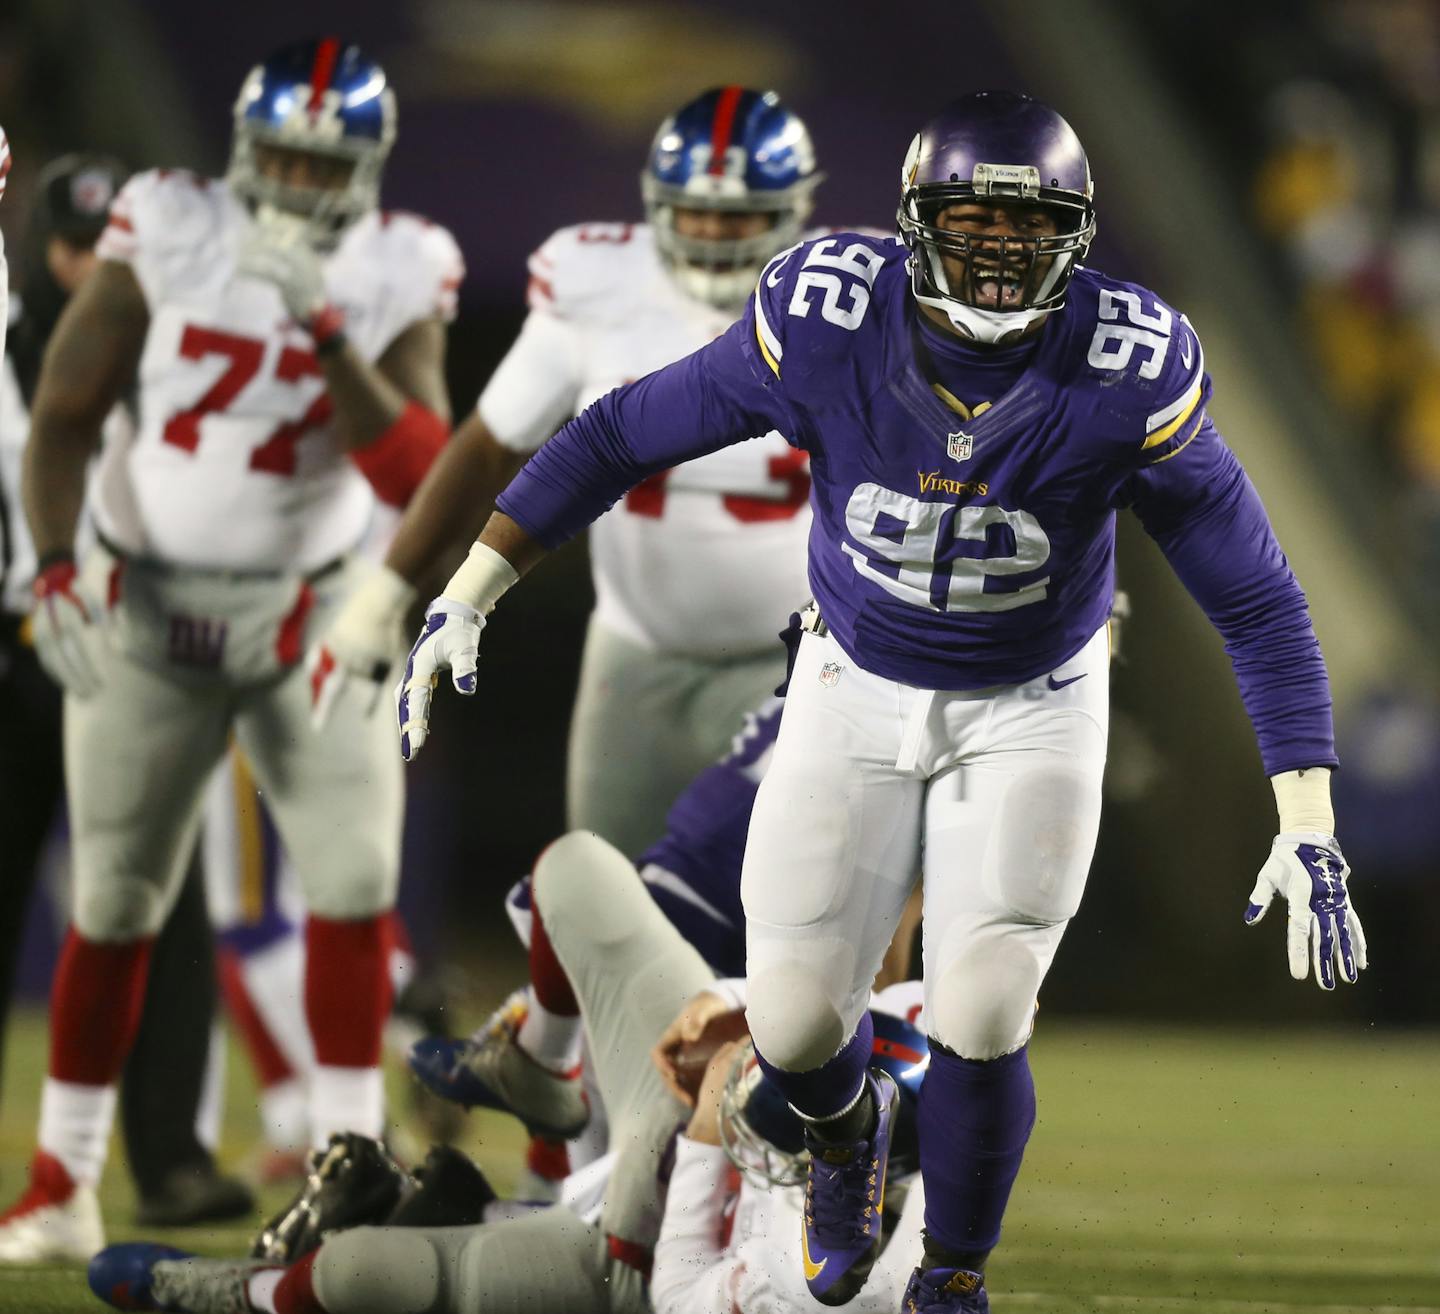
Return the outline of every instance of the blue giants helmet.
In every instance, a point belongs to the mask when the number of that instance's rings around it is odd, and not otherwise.
[[[396,103],[382,68],[354,45],[327,37],[287,46],[253,68],[244,81],[233,110],[234,132],[227,180],[236,193],[253,208],[266,205],[305,217],[336,233],[378,205],[381,172],[396,135]],[[335,160],[337,183],[334,187],[300,185],[267,175],[257,160],[256,147],[272,147]]]
[[[643,198],[660,257],[684,293],[719,307],[737,307],[752,290],[762,268],[778,252],[798,241],[813,204],[813,191],[824,176],[816,169],[813,145],[805,124],[772,93],[731,86],[709,90],[679,109],[659,126],[641,179]],[[676,231],[676,209],[768,214],[771,225],[756,236],[734,239],[683,236]]]
[[[913,139],[904,162],[897,224],[909,251],[912,291],[919,302],[941,309],[959,331],[980,341],[995,342],[1008,338],[1063,304],[1068,283],[1096,234],[1092,180],[1086,153],[1071,126],[1054,110],[1023,94],[988,90],[957,99],[929,121]],[[940,228],[937,217],[949,206],[1001,200],[1051,213],[1059,229],[1056,236],[983,237]],[[987,309],[979,306],[981,284],[986,284]],[[964,263],[963,277],[953,277],[956,261]],[[944,269],[945,256],[951,257],[951,275]]]

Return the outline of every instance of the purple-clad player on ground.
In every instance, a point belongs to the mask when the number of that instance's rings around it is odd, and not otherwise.
[[[927,1203],[925,1250],[905,1307],[975,1314],[988,1308],[982,1276],[1035,1116],[1027,1052],[1037,992],[1082,893],[1097,833],[1108,714],[1105,625],[1113,593],[1115,511],[1131,507],[1224,638],[1278,803],[1279,833],[1249,899],[1248,923],[1278,894],[1289,903],[1289,969],[1328,988],[1365,967],[1364,935],[1349,904],[1328,792],[1334,753],[1328,680],[1304,600],[1249,480],[1205,413],[1211,389],[1194,328],[1148,290],[1079,266],[1095,231],[1089,163],[1075,133],[1055,111],[1019,94],[987,92],[960,98],[920,130],[903,164],[899,244],[849,234],[797,244],[766,267],[744,319],[707,348],[596,403],[536,454],[506,491],[470,556],[429,610],[398,695],[402,748],[410,757],[425,737],[434,677],[448,667],[459,692],[474,692],[478,636],[495,601],[525,571],[651,472],[774,427],[812,457],[814,518],[808,571],[815,596],[771,766],[756,797],[743,870],[750,1028],[763,1062],[807,1121],[812,1157],[801,1247],[811,1293],[840,1305],[860,1288],[877,1252],[894,1088],[866,1071],[868,989],[918,868],[924,877],[925,1001],[933,1057],[918,1110]]]

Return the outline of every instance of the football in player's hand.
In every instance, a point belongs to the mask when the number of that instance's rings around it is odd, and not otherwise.
[[[708,1064],[718,1050],[725,1044],[748,1036],[748,1028],[743,1008],[718,1013],[708,1020],[697,1039],[680,1043],[670,1054],[671,1067],[676,1080],[693,1104],[702,1085]]]

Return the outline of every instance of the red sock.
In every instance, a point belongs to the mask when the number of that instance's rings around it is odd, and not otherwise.
[[[51,995],[49,1076],[59,1081],[90,1086],[109,1086],[118,1079],[138,1026],[143,1005],[153,936],[124,943],[100,943],[86,939],[71,926],[68,930],[53,979]]]
[[[580,1010],[569,979],[549,940],[539,908],[532,895],[532,925],[529,952],[530,983],[539,1004],[548,1012],[561,1016],[578,1016]]]
[[[232,949],[217,946],[217,966],[219,981],[227,1010],[241,1037],[262,1087],[268,1087],[295,1077],[294,1070],[272,1035],[251,997],[245,982],[240,956]]]
[[[392,989],[388,966],[391,924],[385,914],[357,920],[333,920],[310,915],[306,928],[305,1009],[319,1065],[334,1067],[373,1068],[380,1064],[382,1028],[390,1010]]]
[[[326,1314],[325,1309],[314,1292],[312,1270],[319,1253],[318,1249],[288,1268],[274,1292],[274,1303],[276,1314]]]

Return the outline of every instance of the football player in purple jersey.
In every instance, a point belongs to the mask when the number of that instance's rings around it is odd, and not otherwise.
[[[933,1057],[919,1106],[927,1233],[905,1306],[973,1314],[989,1308],[982,1276],[1034,1121],[1035,1095],[1026,1053],[1038,991],[1083,891],[1097,832],[1108,715],[1105,624],[1113,598],[1115,512],[1132,509],[1223,637],[1278,805],[1278,834],[1251,893],[1244,919],[1256,922],[1277,893],[1287,901],[1289,970],[1328,989],[1365,967],[1364,935],[1349,902],[1328,790],[1335,759],[1328,678],[1303,597],[1252,485],[1206,413],[1212,389],[1194,327],[1149,290],[1080,266],[1096,229],[1086,152],[1065,119],[1027,96],[987,91],[958,99],[920,129],[903,163],[898,242],[845,234],[799,243],[770,261],[740,322],[696,354],[601,399],[538,451],[509,487],[466,561],[429,609],[397,695],[402,750],[409,757],[427,731],[434,679],[447,667],[459,693],[474,692],[478,641],[490,608],[525,571],[650,473],[774,427],[811,456],[813,479],[809,577],[814,596],[771,766],[756,797],[743,868],[750,1028],[762,1062],[805,1118],[812,1157],[801,1240],[807,1283],[819,1301],[841,1305],[861,1288],[877,1251],[894,1088],[868,1071],[867,989],[918,869],[924,884],[925,1004]]]

